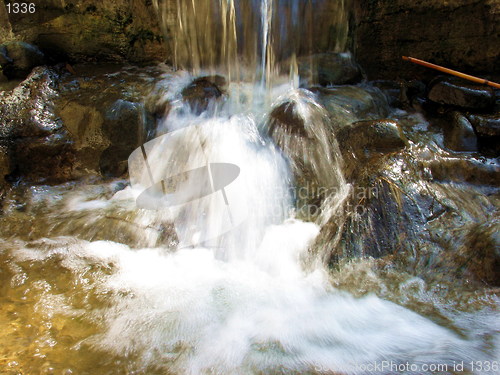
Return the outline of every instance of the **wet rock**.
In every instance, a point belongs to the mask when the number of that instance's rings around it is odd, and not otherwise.
[[[15,166],[13,178],[21,177],[30,182],[35,183],[58,183],[67,181],[73,178],[73,168],[75,160],[73,146],[67,134],[62,130],[56,133],[45,137],[30,138],[29,137],[16,140],[12,147],[12,161]]]
[[[375,86],[380,89],[388,99],[388,104],[392,106],[396,106],[400,107],[404,105],[405,101],[403,97],[404,89],[403,83],[401,82],[389,80],[378,80],[370,82]]]
[[[490,163],[469,159],[453,159],[442,159],[438,161],[433,161],[428,164],[432,174],[433,179],[438,181],[449,182],[449,181],[463,183],[463,182],[480,185],[500,186],[500,165],[490,162]]]
[[[219,88],[213,81],[210,77],[202,77],[194,80],[192,83],[182,90],[182,95],[184,99],[195,113],[200,113],[206,110],[211,102],[221,97],[222,96],[222,92]]]
[[[0,143],[0,188],[5,182],[5,176],[6,176],[11,173],[10,162],[9,151],[6,145],[1,145]]]
[[[308,137],[305,128],[305,122],[303,118],[295,111],[295,104],[291,102],[286,102],[281,104],[277,107],[273,109],[270,115],[269,124],[269,131],[271,135],[279,128],[284,132],[290,134],[297,135],[303,137]]]
[[[356,62],[350,53],[323,53],[305,57],[299,58],[298,63],[299,75],[304,78],[308,79],[309,82],[316,82],[323,86],[334,85],[351,84],[360,82],[363,78],[360,66]]]
[[[0,46],[0,64],[2,69],[3,75],[10,79],[15,78],[24,78],[31,72],[33,68],[44,64],[46,60],[44,55],[36,46],[22,42],[10,42]]]
[[[478,136],[479,146],[482,153],[495,157],[500,156],[500,112],[490,115],[468,114],[467,116],[474,128]]]
[[[469,114],[467,117],[470,121],[479,135],[487,137],[500,137],[500,114],[488,115]]]
[[[102,130],[104,120],[100,112],[95,108],[91,106],[85,106],[75,102],[71,101],[60,108],[59,114],[65,127],[74,143],[74,148],[76,153],[75,157],[77,162],[76,168],[87,172],[94,171],[99,172],[99,161],[102,153],[111,143]]]
[[[35,137],[48,135],[61,128],[61,124],[57,121],[57,117],[53,113],[53,101],[57,94],[55,88],[58,77],[53,71],[40,67],[33,70],[31,75],[12,91],[4,91],[0,92],[0,100],[3,104],[0,108],[0,138],[4,138]]]
[[[444,138],[445,146],[454,151],[477,151],[477,137],[471,124],[465,116],[458,112],[453,112],[451,115],[451,119],[450,126],[445,129]]]
[[[329,88],[312,88],[311,91],[317,94],[318,99],[328,112],[334,124],[345,124],[360,120],[373,120],[383,118],[388,115],[388,104],[385,96],[378,88],[369,86],[365,87],[353,86],[341,86]]]
[[[495,98],[493,89],[487,86],[477,84],[453,77],[438,77],[432,83],[431,81],[428,94],[428,98],[435,103],[461,107],[467,109],[476,109],[481,110],[491,108],[495,105]]]
[[[338,142],[343,153],[352,153],[358,158],[366,159],[372,156],[388,154],[399,151],[405,147],[405,143],[402,138],[399,125],[396,121],[388,119],[376,120],[360,121],[341,128],[337,135]]]
[[[40,67],[34,69],[30,76],[11,91],[0,92],[0,100],[4,103],[0,108],[0,139],[9,145],[10,165],[11,172],[8,176],[9,180],[16,180],[21,177],[33,182],[58,182],[70,177],[73,159],[72,144],[60,121],[54,113],[54,100],[57,95],[56,83],[59,78],[54,72],[46,68]]]
[[[167,116],[171,108],[171,105],[167,95],[166,96],[167,88],[157,88],[147,96],[144,104],[146,112],[155,119],[159,119]]]
[[[500,274],[498,271],[500,268],[500,225],[497,223],[484,223],[482,224],[474,225],[466,236],[466,240],[459,257],[461,269],[465,269],[478,280],[494,286],[500,286]]]
[[[141,104],[119,99],[108,109],[105,115],[103,127],[103,131],[110,143],[110,146],[104,150],[100,158],[100,169],[101,173],[107,176],[121,176],[127,171],[127,161],[132,151],[145,141],[144,137],[143,118],[144,107]]]

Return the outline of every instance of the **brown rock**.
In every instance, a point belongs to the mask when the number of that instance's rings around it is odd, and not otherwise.
[[[380,120],[360,121],[341,128],[337,136],[341,150],[354,153],[357,157],[364,158],[376,155],[386,154],[399,151],[405,147],[405,143],[402,138],[398,122],[388,119]]]

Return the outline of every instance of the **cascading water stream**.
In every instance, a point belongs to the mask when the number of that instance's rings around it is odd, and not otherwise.
[[[164,94],[158,101],[169,103],[169,111],[158,121],[154,137],[131,156],[130,170],[132,186],[118,192],[112,198],[83,202],[76,198],[61,198],[64,209],[73,212],[121,207],[133,211],[137,229],[173,222],[178,243],[157,245],[139,249],[109,241],[88,242],[68,238],[44,239],[30,245],[20,242],[1,244],[1,255],[10,259],[12,272],[18,272],[12,282],[22,286],[24,265],[58,271],[69,281],[52,288],[46,280],[36,280],[25,294],[52,328],[65,332],[66,326],[76,325],[81,338],[72,348],[82,353],[102,353],[111,375],[123,370],[136,374],[229,375],[285,374],[436,374],[427,364],[451,367],[458,362],[493,360],[498,354],[498,338],[487,333],[499,325],[492,311],[470,314],[439,313],[454,324],[453,330],[410,310],[371,294],[359,299],[332,286],[331,277],[323,262],[324,253],[311,258],[310,248],[328,220],[343,220],[343,205],[350,188],[343,175],[341,154],[326,112],[310,91],[298,89],[297,57],[311,53],[315,24],[298,22],[303,13],[310,21],[334,2],[315,0],[176,0],[176,21],[168,20],[170,2],[155,1],[166,28],[171,28],[176,67],[190,69],[167,73],[158,84]],[[294,183],[304,178],[333,192],[324,199],[321,216],[308,222],[295,211]],[[209,102],[203,111],[189,103],[182,93],[199,75],[223,74],[228,82],[221,98]],[[299,132],[286,130],[268,120],[273,109],[283,105],[303,126]],[[225,164],[239,168],[231,182],[218,188],[213,165]],[[158,211],[134,206],[140,196],[157,183],[158,188],[144,201]],[[337,30],[347,30],[343,13],[334,22]],[[67,285],[81,288],[77,296],[71,295]],[[339,0],[332,8],[345,11],[344,1]],[[401,371],[393,369],[407,363],[417,366]],[[343,50],[343,35],[334,45]],[[43,344],[49,347],[52,339],[48,333]],[[408,289],[419,281],[409,280]],[[144,238],[148,231],[137,230]]]

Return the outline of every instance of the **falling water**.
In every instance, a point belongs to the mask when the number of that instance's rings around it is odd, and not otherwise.
[[[174,54],[174,65],[179,68],[189,69],[197,75],[203,71],[210,74],[217,72],[223,74],[231,81],[236,81],[241,79],[265,82],[271,87],[275,78],[294,70],[294,63],[297,57],[328,49],[340,52],[345,51],[347,40],[348,21],[346,0],[327,1],[323,0],[220,0],[213,1],[197,0],[178,0],[174,9],[171,1],[155,0],[155,5]]]

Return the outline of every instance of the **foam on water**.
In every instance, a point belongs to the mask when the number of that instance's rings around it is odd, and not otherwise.
[[[111,275],[100,275],[99,292],[112,297],[110,307],[92,312],[105,321],[104,333],[83,340],[78,346],[88,346],[120,356],[136,355],[139,360],[138,369],[163,368],[179,374],[333,373],[390,373],[390,371],[365,371],[366,366],[384,361],[418,364],[451,364],[455,361],[491,360],[499,353],[484,347],[481,329],[476,332],[477,336],[464,337],[402,307],[372,295],[358,298],[331,288],[326,271],[321,268],[309,273],[303,272],[298,260],[320,229],[314,224],[291,220],[279,225],[270,226],[261,245],[251,260],[226,262],[217,259],[212,250],[201,248],[179,250],[170,254],[161,248],[133,250],[124,245],[108,242],[52,244],[50,252],[23,248],[15,252],[16,260],[43,262],[57,255],[62,256],[64,266],[76,273],[98,264],[114,264]],[[489,330],[500,327],[498,316],[475,314],[462,319],[473,319],[480,325],[479,320]],[[52,299],[38,304],[50,310],[61,304]],[[402,372],[420,374],[432,372],[419,370]]]

